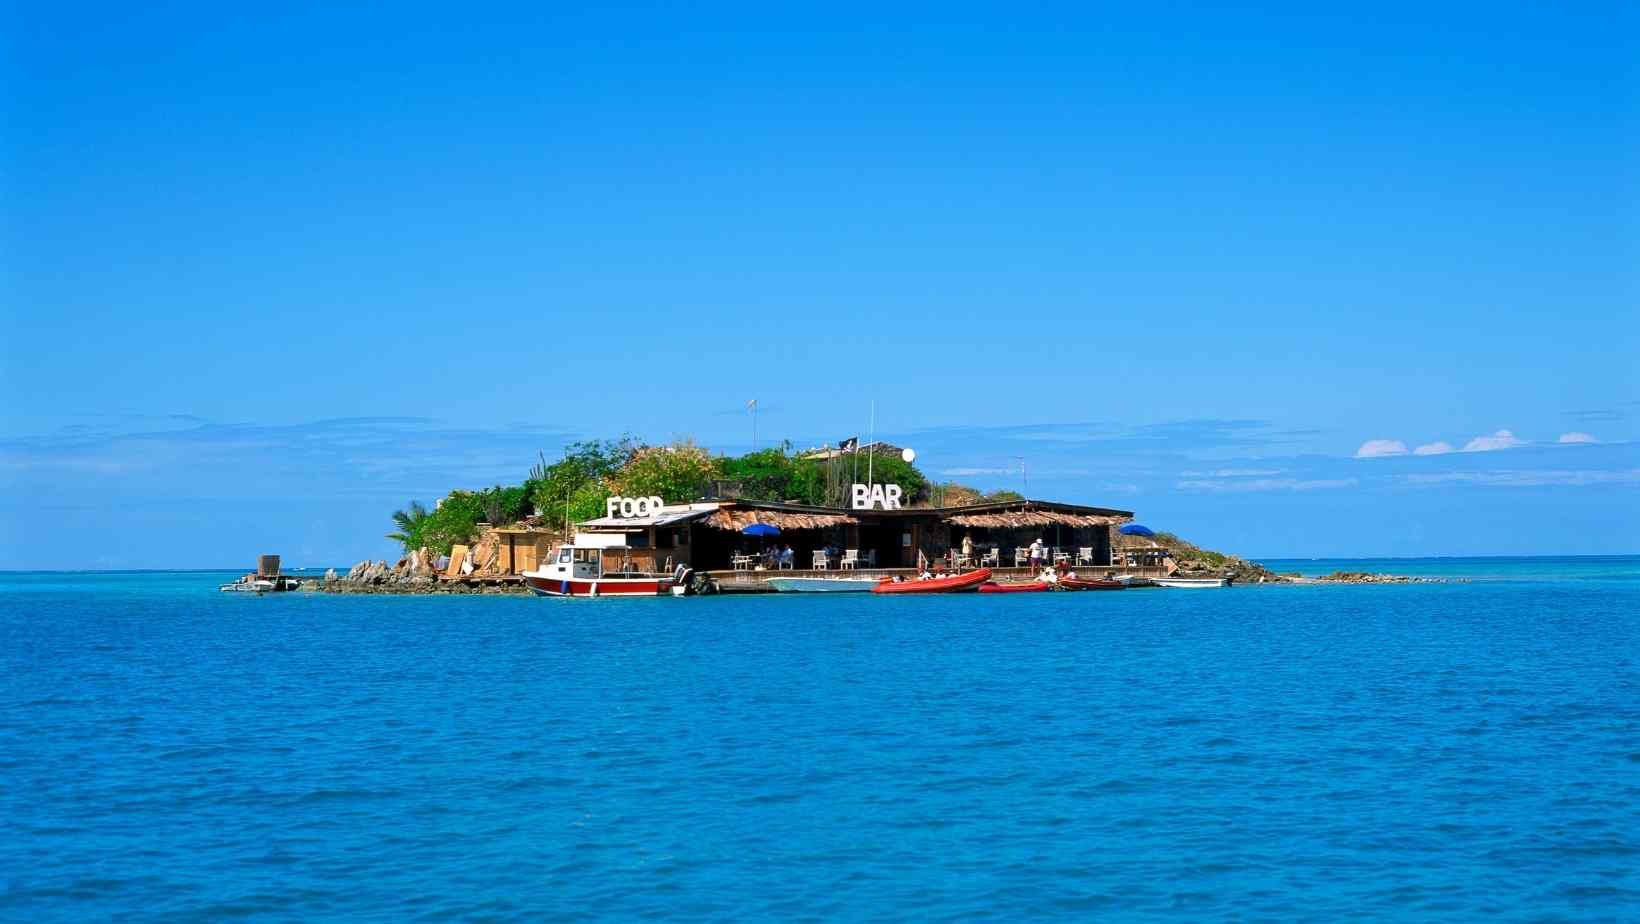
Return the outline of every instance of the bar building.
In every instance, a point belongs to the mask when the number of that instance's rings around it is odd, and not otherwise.
[[[965,536],[973,548],[972,565],[1008,568],[1025,565],[1025,551],[1036,540],[1076,565],[1096,567],[1122,566],[1113,555],[1115,529],[1134,518],[1130,511],[1035,500],[1000,501],[953,507],[910,507],[894,509],[843,509],[732,498],[666,506],[640,516],[606,516],[578,524],[582,533],[624,533],[632,566],[647,571],[668,572],[681,563],[699,570],[730,572],[755,569],[761,553],[772,546],[793,549],[793,570],[881,570],[915,568],[922,562],[944,561],[957,567]],[[775,536],[748,535],[747,529],[759,526],[779,530]]]

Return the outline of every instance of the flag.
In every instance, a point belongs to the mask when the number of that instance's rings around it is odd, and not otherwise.
[[[856,436],[840,441],[838,446],[839,452],[850,452],[855,451],[858,447],[858,437]]]

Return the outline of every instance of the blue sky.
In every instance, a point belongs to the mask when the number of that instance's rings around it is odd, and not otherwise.
[[[1369,13],[1302,6],[1253,12],[1178,6],[716,8],[395,6],[391,14],[316,6],[254,15],[216,4],[7,11],[0,158],[0,371],[9,395],[0,428],[0,528],[9,567],[239,566],[263,550],[322,564],[388,554],[385,515],[408,499],[519,478],[538,453],[591,434],[691,435],[723,452],[747,448],[746,399],[761,399],[761,435],[806,444],[862,431],[875,398],[881,434],[917,447],[930,473],[1014,488],[1024,455],[1032,494],[1135,509],[1146,523],[1252,555],[1640,552],[1640,311],[1640,54],[1636,14],[1623,6],[1374,5]],[[103,535],[95,561],[83,552],[86,529]]]

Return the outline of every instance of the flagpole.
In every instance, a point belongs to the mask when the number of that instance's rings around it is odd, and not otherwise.
[[[870,422],[868,430],[868,478],[866,483],[868,486],[873,483],[872,478],[874,455],[874,446],[875,402],[873,398],[871,403]]]
[[[757,452],[757,403],[755,398],[749,402],[749,406],[751,414],[752,430],[752,452]]]

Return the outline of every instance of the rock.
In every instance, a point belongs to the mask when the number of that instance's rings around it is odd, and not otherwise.
[[[337,574],[334,568],[330,568],[326,572],[323,579],[326,584],[333,583],[337,580]]]

